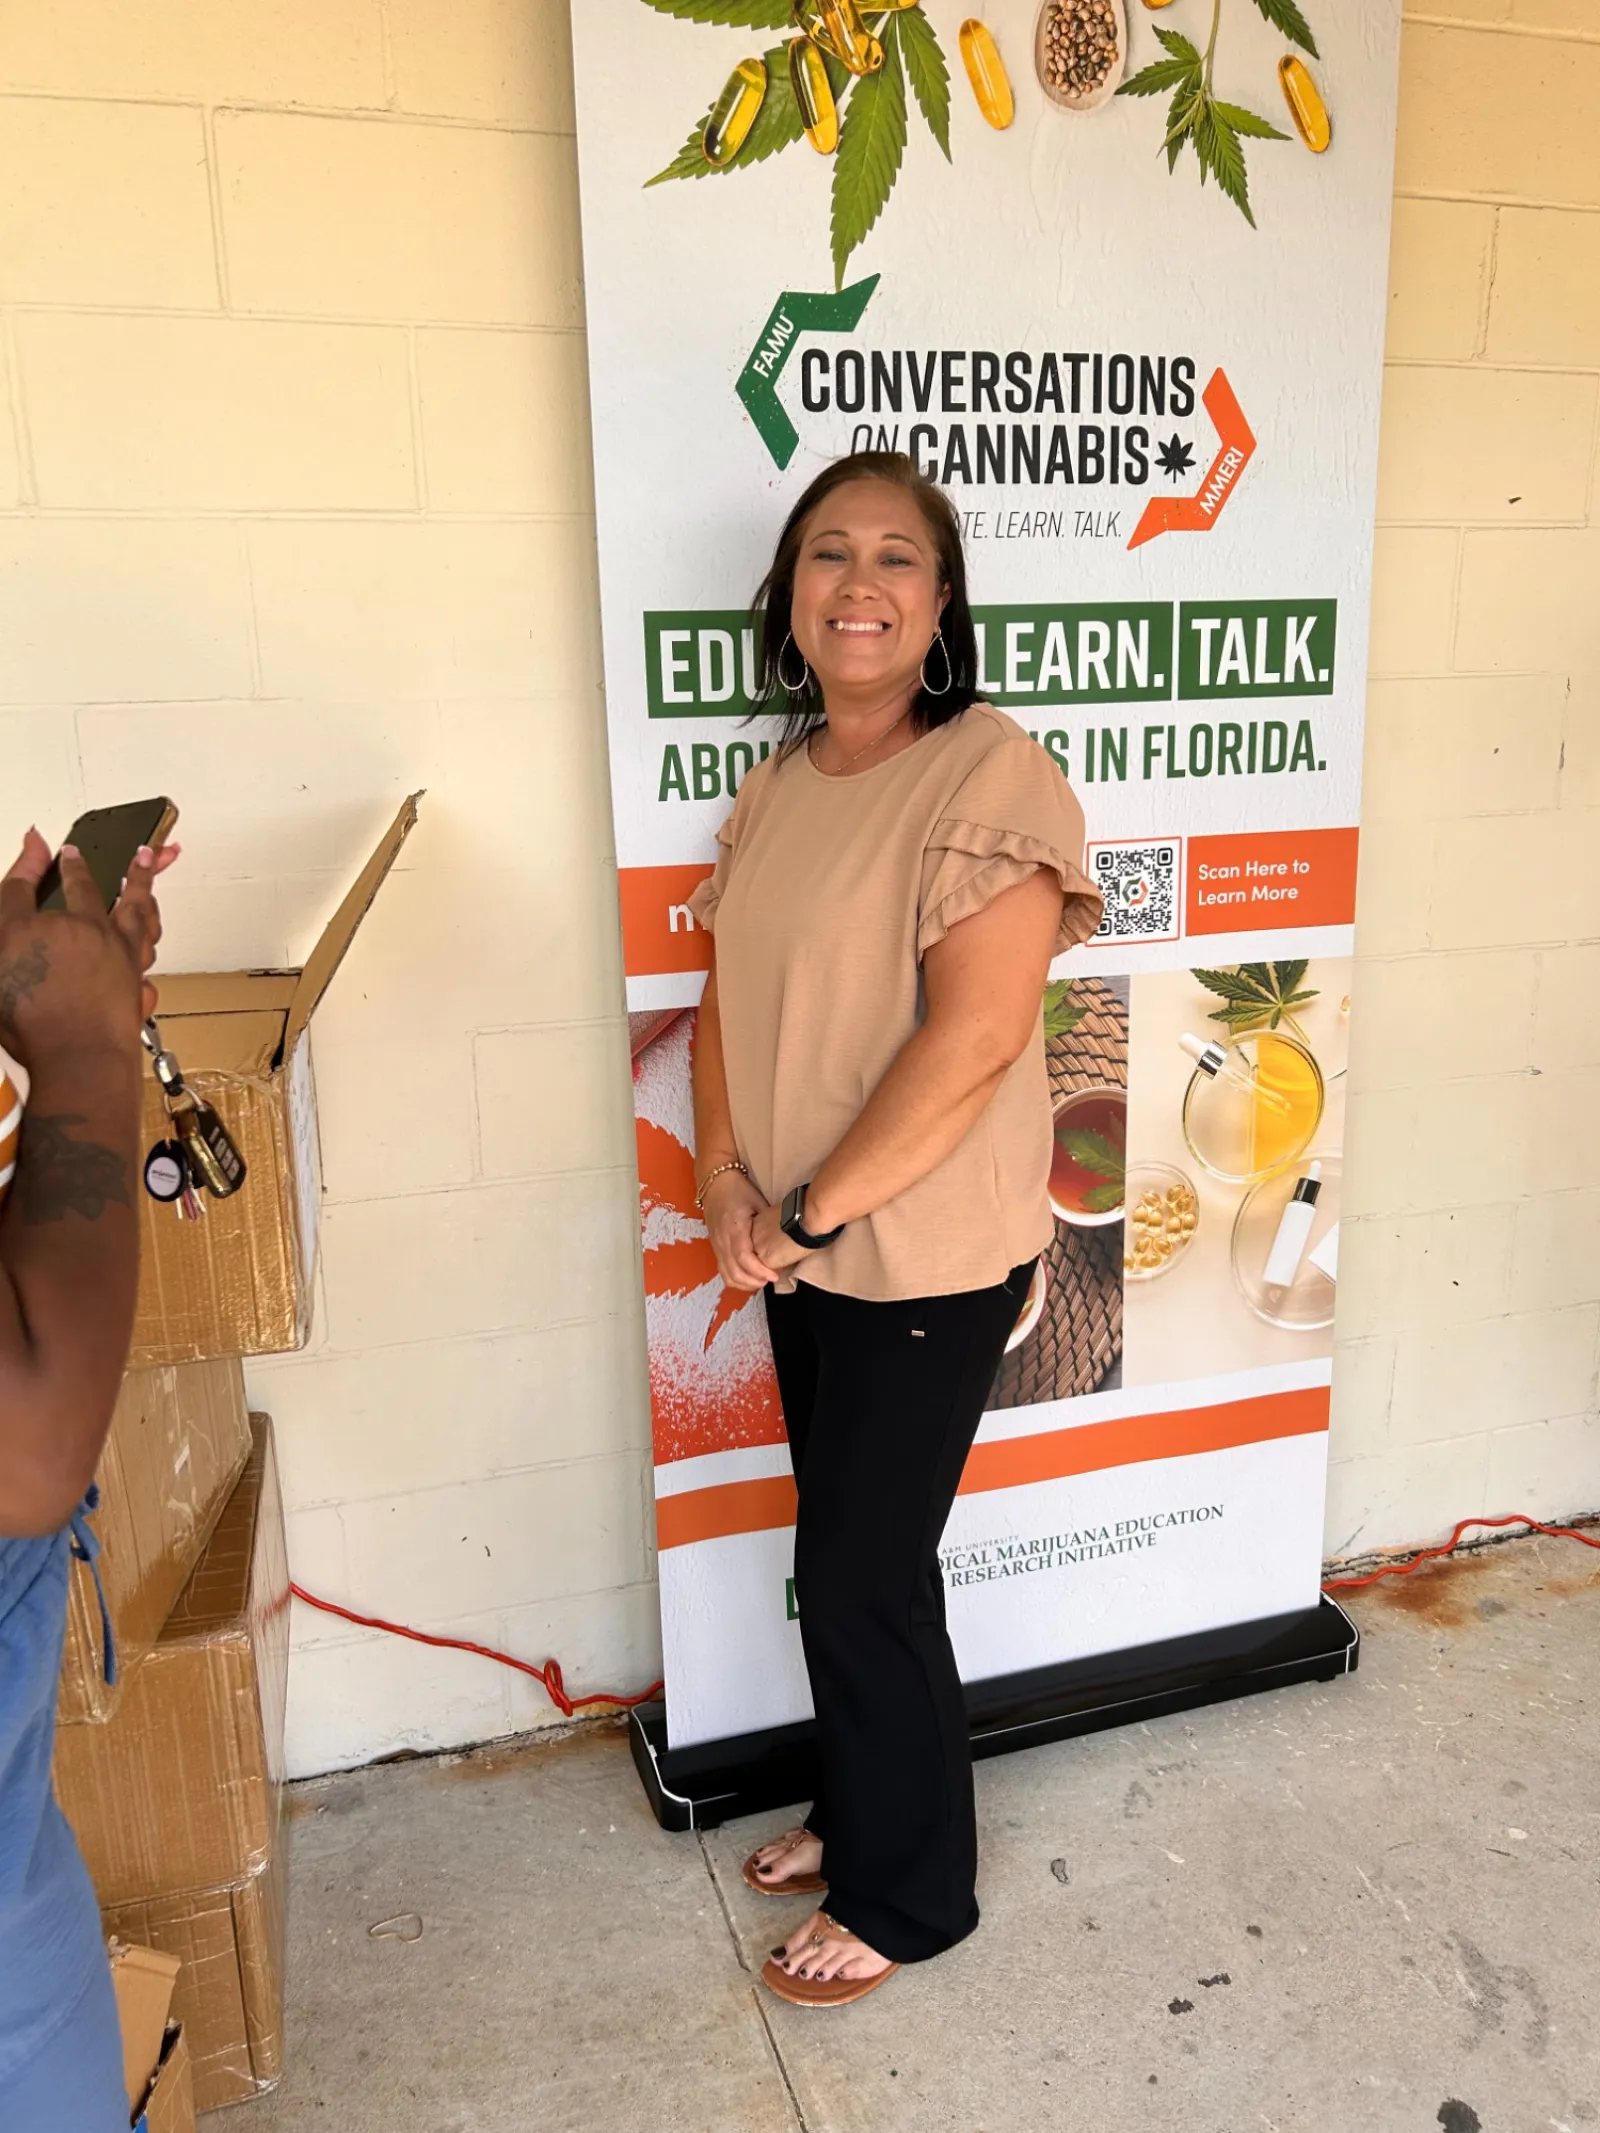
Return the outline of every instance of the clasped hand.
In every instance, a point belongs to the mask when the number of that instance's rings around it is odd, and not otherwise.
[[[703,1211],[722,1279],[728,1287],[749,1293],[767,1286],[809,1254],[782,1231],[779,1207],[769,1204],[747,1177],[731,1170],[713,1181],[705,1196]]]

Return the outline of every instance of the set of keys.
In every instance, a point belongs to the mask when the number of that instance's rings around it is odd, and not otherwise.
[[[247,1165],[215,1109],[186,1085],[177,1057],[164,1047],[157,1022],[151,1017],[142,1032],[172,1130],[171,1136],[157,1142],[146,1157],[143,1173],[145,1189],[155,1201],[176,1206],[180,1220],[198,1220],[205,1214],[200,1188],[219,1198],[229,1197],[245,1183]]]

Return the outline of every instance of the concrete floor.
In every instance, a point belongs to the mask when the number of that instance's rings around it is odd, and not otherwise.
[[[1527,1540],[1380,1587],[1351,1603],[1367,1639],[1359,1675],[980,1764],[983,1929],[970,1942],[845,2012],[790,2009],[753,1983],[765,1950],[802,1908],[745,1890],[738,1861],[781,1817],[672,1838],[657,1831],[616,1730],[370,1770],[297,1788],[294,1800],[288,2073],[279,2091],[207,2130],[266,2133],[1019,2133],[1578,2133],[1600,2124],[1600,1560],[1569,1541]],[[371,1937],[372,1925],[411,1912],[421,1938]]]

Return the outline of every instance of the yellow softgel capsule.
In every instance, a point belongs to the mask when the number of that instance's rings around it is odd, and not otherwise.
[[[1172,3],[1172,0],[1142,0],[1147,10],[1156,11],[1163,9]]]
[[[1289,54],[1279,61],[1278,72],[1281,86],[1296,128],[1304,144],[1314,153],[1324,153],[1331,142],[1331,122],[1324,102],[1307,67],[1298,57]]]
[[[794,0],[794,21],[821,50],[833,56],[859,77],[879,71],[885,57],[880,40],[866,28],[855,0]]]
[[[968,18],[960,27],[959,42],[964,64],[979,108],[986,121],[997,130],[1005,130],[1012,124],[1015,113],[1013,90],[995,39],[987,25],[977,18]]]
[[[767,70],[761,58],[746,58],[735,68],[707,118],[702,141],[704,157],[714,168],[726,168],[734,160],[747,140],[764,101],[767,87]]]
[[[794,38],[787,49],[791,86],[807,137],[819,154],[830,155],[837,148],[840,128],[837,107],[823,54],[807,36]]]

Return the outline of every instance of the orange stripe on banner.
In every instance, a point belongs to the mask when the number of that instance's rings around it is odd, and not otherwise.
[[[698,864],[620,869],[619,884],[626,973],[633,976],[705,970],[710,968],[710,938],[694,920],[687,907],[690,893],[713,872],[710,864]]]
[[[1118,1419],[974,1446],[958,1492],[965,1495],[1327,1431],[1330,1391],[1324,1386],[1270,1394],[1212,1406]],[[706,1540],[792,1525],[797,1497],[791,1476],[781,1476],[714,1486],[660,1499],[657,1505],[658,1547],[662,1550]]]
[[[784,1475],[709,1487],[659,1499],[656,1506],[658,1548],[663,1550],[711,1539],[793,1525],[797,1498],[793,1477]]]
[[[1326,1386],[1274,1394],[1208,1407],[1111,1420],[1043,1434],[977,1445],[969,1458],[958,1493],[967,1494],[1052,1480],[1123,1466],[1226,1449],[1327,1430],[1330,1392]]]

